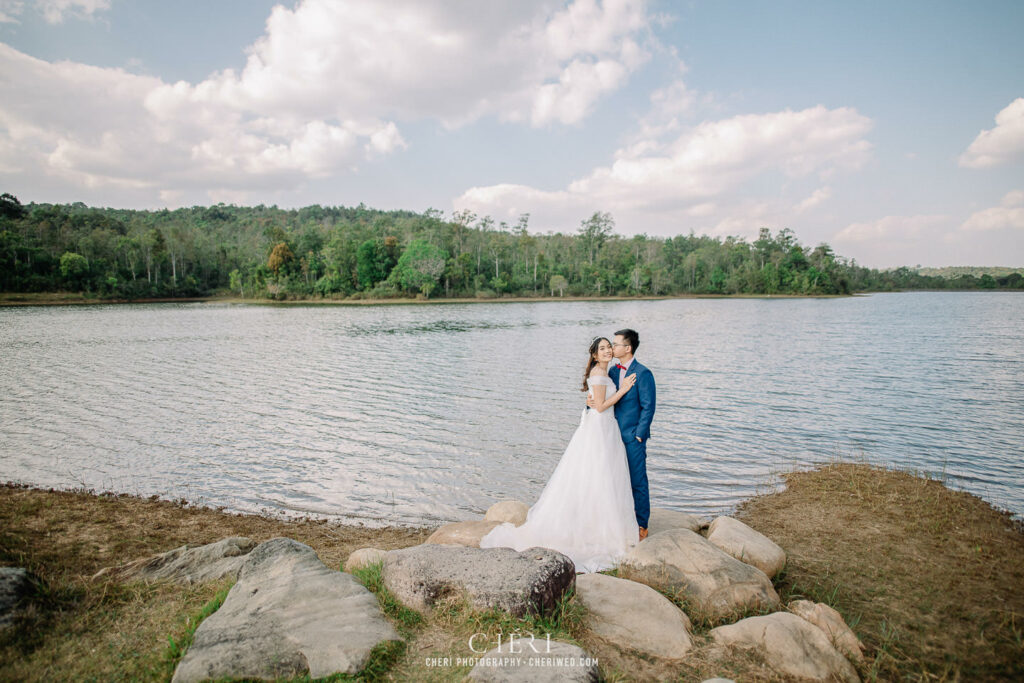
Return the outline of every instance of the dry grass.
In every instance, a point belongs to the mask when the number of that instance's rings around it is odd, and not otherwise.
[[[184,588],[174,584],[90,580],[99,569],[176,548],[187,543],[209,543],[228,536],[246,536],[258,541],[284,535],[312,546],[327,566],[338,567],[353,549],[370,546],[388,549],[413,545],[424,540],[430,531],[395,527],[376,529],[354,526],[336,526],[315,520],[288,521],[251,515],[234,515],[211,509],[124,495],[99,495],[83,492],[51,491],[9,485],[0,487],[0,565],[28,567],[39,579],[36,596],[14,627],[0,635],[0,680],[168,680],[174,668],[167,655],[169,636],[180,642],[188,627],[187,620],[228,584],[221,582]]]
[[[1024,534],[1019,523],[973,495],[952,490],[926,477],[859,464],[835,463],[813,470],[782,475],[787,488],[755,497],[741,505],[736,515],[780,544],[788,552],[788,567],[774,583],[784,601],[804,597],[832,604],[867,645],[867,663],[859,671],[867,681],[1004,681],[1024,678]],[[0,564],[26,566],[40,577],[39,591],[16,627],[0,637],[0,680],[168,680],[175,664],[167,639],[183,640],[193,616],[230,582],[189,587],[89,579],[98,569],[181,546],[240,534],[258,540],[285,535],[312,546],[327,565],[337,568],[352,550],[362,547],[397,548],[421,543],[431,530],[335,526],[312,520],[291,521],[239,515],[156,500],[8,486],[0,489]],[[576,642],[598,660],[609,681],[698,681],[720,675],[739,681],[786,681],[753,655],[720,650],[709,643],[706,624],[696,624],[696,647],[683,662],[667,662],[623,651],[588,632],[580,603],[569,601],[547,621],[468,611],[463,604],[439,609],[425,618],[410,618],[398,604],[386,605],[385,612],[407,639],[407,647],[381,674],[385,680],[460,681],[471,665],[427,666],[428,657],[473,658],[468,636],[481,631],[493,647],[498,634],[520,629]]]
[[[832,463],[815,470],[784,474],[785,490],[753,498],[741,505],[737,516],[784,548],[789,556],[786,571],[777,584],[784,601],[805,597],[835,606],[867,646],[868,666],[860,672],[869,680],[976,681],[1020,680],[1024,675],[1024,539],[1019,522],[972,494],[951,490],[938,481],[907,472],[888,470],[857,463]]]

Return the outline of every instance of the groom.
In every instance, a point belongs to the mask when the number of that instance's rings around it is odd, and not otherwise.
[[[638,333],[631,329],[624,329],[615,333],[613,344],[613,355],[618,364],[609,364],[608,373],[617,389],[624,378],[629,374],[636,374],[636,384],[617,402],[614,412],[626,450],[640,540],[647,537],[647,528],[650,511],[648,483],[646,468],[646,449],[656,405],[656,390],[653,375],[649,369],[638,362],[634,356],[639,344]],[[592,399],[588,399],[589,406]]]

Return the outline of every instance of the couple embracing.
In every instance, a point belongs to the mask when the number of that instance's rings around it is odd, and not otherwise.
[[[572,558],[578,572],[597,572],[615,567],[630,548],[646,537],[650,509],[646,464],[646,449],[655,408],[656,394],[653,374],[633,357],[639,345],[639,335],[629,328],[615,332],[613,341],[598,336],[591,342],[583,378],[583,390],[588,392],[587,407],[563,455],[535,504],[529,509],[526,521],[518,527],[506,522],[493,529],[479,541],[482,548],[511,547],[517,550],[538,546],[556,550]]]

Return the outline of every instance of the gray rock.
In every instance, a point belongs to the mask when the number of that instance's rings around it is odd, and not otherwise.
[[[13,622],[16,611],[22,599],[31,589],[29,575],[26,569],[17,567],[0,567],[0,629],[8,626]]]
[[[651,536],[637,544],[620,564],[618,573],[620,577],[641,582],[660,590],[680,593],[705,616],[712,619],[728,618],[747,609],[778,608],[780,600],[767,576],[760,570],[737,560],[710,543],[700,535],[685,529],[671,529]]]
[[[598,573],[578,575],[576,586],[576,598],[587,608],[586,623],[591,632],[622,650],[630,650],[665,659],[682,659],[693,645],[690,635],[691,623],[685,613],[659,592],[643,584]]]
[[[354,571],[383,561],[386,551],[371,547],[359,549],[351,553],[343,565],[343,570],[350,573]]]
[[[383,568],[383,584],[404,604],[417,611],[429,611],[437,601],[450,597],[464,596],[475,609],[498,608],[519,617],[532,612],[546,613],[554,607],[563,594],[575,584],[575,566],[569,558],[553,550],[537,547],[518,552],[510,548],[481,549],[454,545],[425,544],[391,551],[385,556]]]
[[[648,534],[652,535],[669,529],[684,528],[698,533],[704,524],[701,519],[693,515],[683,512],[658,508],[651,508],[648,523]]]
[[[721,516],[711,522],[707,536],[708,541],[737,559],[760,569],[771,578],[775,576],[786,564],[786,555],[782,548],[765,536],[751,528],[742,522],[731,517]]]
[[[489,521],[477,520],[452,523],[444,525],[431,534],[424,542],[428,544],[452,544],[473,547],[479,547],[480,541],[489,531],[500,523],[496,521]]]
[[[823,631],[833,645],[849,659],[858,664],[864,661],[863,651],[864,646],[847,624],[838,611],[824,603],[817,603],[807,600],[797,600],[789,603],[786,608],[791,612],[815,625]]]
[[[552,683],[571,682],[588,683],[601,680],[601,673],[596,660],[577,646],[564,642],[536,640],[530,645],[524,641],[512,640],[483,654],[468,675],[467,680],[495,683]]]
[[[747,618],[733,624],[712,629],[710,635],[715,643],[732,648],[751,649],[759,651],[769,666],[780,673],[799,678],[820,681],[842,681],[846,683],[859,683],[860,679],[854,667],[830,642],[822,630],[796,615],[788,612],[778,612],[767,615]]]
[[[188,544],[164,553],[136,560],[120,566],[101,569],[93,578],[115,578],[119,580],[139,579],[149,581],[165,579],[184,584],[190,584],[216,580],[226,576],[235,576],[251,550],[257,546],[256,542],[244,537],[230,537],[207,545]]]
[[[191,646],[177,667],[172,682],[177,683],[224,678],[272,679],[302,675],[318,678],[338,673],[354,674],[364,669],[373,648],[382,642],[400,640],[398,635],[381,613],[376,598],[350,575],[326,568],[310,547],[288,538],[275,538],[260,544],[249,555],[239,572],[238,578],[219,610],[204,620],[197,629]]]
[[[487,511],[484,518],[485,521],[494,521],[500,523],[509,522],[516,526],[523,524],[526,520],[529,508],[525,503],[515,500],[507,500],[493,504]]]

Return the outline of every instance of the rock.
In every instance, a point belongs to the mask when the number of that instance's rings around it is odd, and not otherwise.
[[[22,598],[32,589],[27,569],[16,567],[0,567],[0,629],[9,626],[14,620],[15,613]]]
[[[500,523],[496,521],[482,521],[478,520],[452,523],[444,525],[431,534],[424,542],[428,544],[452,544],[478,548],[482,537]]]
[[[720,678],[713,678],[711,679],[707,679],[701,682],[703,683],[736,683],[732,679]]]
[[[682,528],[697,532],[705,525],[700,518],[688,513],[658,508],[651,508],[648,523],[648,534],[652,535],[670,529]]]
[[[161,554],[136,560],[120,566],[101,569],[92,579],[115,578],[120,580],[139,579],[149,581],[165,579],[184,584],[199,583],[236,575],[249,553],[258,544],[250,539],[242,537],[229,537],[213,543],[204,545],[188,544]]]
[[[496,503],[489,508],[486,513],[484,519],[486,521],[494,521],[500,523],[505,522],[509,522],[516,526],[523,524],[526,520],[529,507],[524,503],[514,500],[508,500]]]
[[[474,548],[451,545],[424,544],[388,552],[384,559],[383,572],[384,585],[405,605],[417,611],[429,611],[437,601],[462,594],[475,609],[498,608],[520,617],[530,612],[547,613],[575,583],[575,566],[569,558],[553,550],[537,547],[518,552],[510,548]]]
[[[671,529],[650,536],[636,545],[619,566],[618,576],[640,582],[660,590],[681,592],[690,603],[710,619],[726,618],[747,609],[778,608],[780,600],[768,578],[761,570],[741,562],[723,552],[698,534],[686,529]]]
[[[854,633],[845,622],[840,613],[825,603],[817,603],[807,600],[797,600],[789,603],[786,608],[791,612],[815,625],[823,631],[833,645],[849,659],[858,664],[864,661],[863,651],[864,646]]]
[[[596,660],[578,646],[558,641],[535,640],[531,643],[524,640],[514,639],[483,654],[468,675],[466,680],[499,683],[547,683],[574,682],[587,683],[601,680],[601,673]]]
[[[780,673],[799,678],[820,681],[836,680],[853,683],[860,680],[854,667],[830,642],[822,630],[794,614],[786,612],[777,612],[765,616],[749,617],[733,624],[711,629],[710,635],[715,643],[729,647],[758,650],[770,667]]]
[[[586,625],[597,636],[624,650],[632,650],[652,656],[668,659],[680,659],[694,646],[690,636],[691,623],[685,613],[659,592],[643,584],[598,573],[578,575],[576,582],[576,598],[587,608]]]
[[[784,566],[786,561],[785,552],[771,540],[738,520],[725,516],[720,516],[711,523],[707,536],[708,541],[739,560],[760,569],[771,578],[775,576]]]
[[[349,573],[383,561],[386,551],[371,547],[356,550],[349,555],[343,566],[343,570]]]
[[[275,538],[258,545],[248,556],[221,608],[203,621],[195,631],[193,642],[176,669],[172,681],[176,683],[226,678],[257,678],[272,679],[305,675],[318,678],[338,673],[355,674],[364,668],[374,647],[387,641],[399,641],[399,636],[381,613],[376,598],[350,575],[329,569],[321,562],[312,548],[288,538]]]

